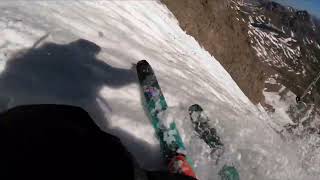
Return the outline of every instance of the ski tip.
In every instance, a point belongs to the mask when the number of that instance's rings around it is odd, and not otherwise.
[[[141,72],[145,69],[149,69],[151,67],[149,63],[145,60],[141,60],[137,63],[136,68],[138,71],[139,74]]]
[[[189,107],[189,111],[203,111],[202,107],[200,105],[196,104],[193,105]]]
[[[148,76],[153,74],[153,71],[149,63],[145,60],[142,60],[138,62],[136,66],[137,74],[140,82],[144,81],[144,79]]]
[[[137,66],[149,65],[149,63],[145,60],[140,60],[137,64]]]
[[[235,167],[231,166],[224,165],[222,169],[219,172],[219,174],[222,180],[240,180],[240,176],[239,173]]]

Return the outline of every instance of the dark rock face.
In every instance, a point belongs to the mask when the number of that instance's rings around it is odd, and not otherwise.
[[[263,2],[262,5],[266,10],[276,12],[282,12],[286,10],[285,7],[278,3],[271,1],[272,2],[266,1],[268,2]]]

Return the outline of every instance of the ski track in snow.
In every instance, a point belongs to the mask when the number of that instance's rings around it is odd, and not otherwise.
[[[167,101],[176,116],[176,121],[189,153],[194,162],[197,175],[201,180],[218,179],[218,170],[226,163],[235,165],[240,172],[241,179],[257,179],[261,180],[274,179],[306,180],[315,178],[306,172],[300,163],[301,156],[297,152],[298,147],[283,142],[270,126],[271,122],[265,112],[252,104],[220,64],[191,37],[181,30],[177,21],[168,9],[158,1],[20,1],[9,2],[0,2],[0,71],[1,111],[17,105],[28,104],[53,103],[77,105],[87,110],[102,130],[118,135],[137,160],[140,166],[147,169],[163,169],[158,146],[151,124],[143,109],[143,102],[133,64],[142,59],[147,59],[154,69]],[[187,107],[195,103],[202,105],[220,134],[226,147],[224,155],[217,165],[210,157],[208,147],[193,134],[191,124],[187,118]],[[11,60],[15,57],[23,57],[23,52],[35,51],[44,44],[49,42],[57,45],[47,47],[44,58]],[[55,49],[63,46],[62,50],[72,51],[74,47],[78,48],[76,57],[66,54],[70,59],[47,61],[57,57],[63,58],[64,53]],[[98,50],[93,43],[102,48],[96,59],[90,56]],[[91,42],[68,44],[79,39],[85,39]],[[87,57],[91,57],[90,61],[83,60]]]

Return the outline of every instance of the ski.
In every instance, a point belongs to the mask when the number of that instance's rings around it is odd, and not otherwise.
[[[223,152],[223,144],[220,139],[215,128],[209,126],[209,119],[207,115],[204,113],[203,109],[200,105],[196,104],[193,105],[188,108],[190,119],[192,123],[194,129],[198,136],[212,149],[212,153],[214,153],[219,150]]]
[[[146,109],[150,117],[151,122],[155,131],[157,138],[159,139],[161,152],[168,166],[168,170],[172,173],[177,173],[189,176],[196,178],[195,174],[193,169],[191,160],[187,157],[186,153],[186,149],[183,142],[175,123],[176,122],[171,122],[169,125],[164,122],[160,115],[165,113],[168,107],[155,74],[152,68],[146,60],[142,60],[137,63],[137,67],[136,67],[140,85],[142,91],[144,96]]]
[[[219,137],[215,128],[210,126],[209,121],[210,121],[208,117],[201,106],[197,104],[193,104],[195,105],[190,106],[188,110],[190,119],[192,123],[195,132],[196,132],[200,139],[201,139],[212,149],[211,154],[215,156],[217,161],[217,163],[224,150],[224,145]],[[240,178],[239,174],[236,168],[232,166],[229,166],[225,165],[219,172],[219,174],[222,180],[239,180]]]

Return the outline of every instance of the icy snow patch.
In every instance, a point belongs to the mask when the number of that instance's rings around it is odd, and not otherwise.
[[[270,84],[276,84],[281,86],[280,90],[276,92],[273,92],[263,91],[263,93],[265,97],[265,103],[271,105],[275,110],[275,112],[273,112],[269,113],[273,119],[277,119],[276,123],[281,127],[288,124],[292,123],[292,121],[287,112],[289,109],[290,105],[296,104],[295,98],[296,96],[294,93],[289,90],[283,85],[277,82],[275,78],[271,77],[269,77],[265,82],[265,83]],[[284,93],[282,92],[287,91]]]

